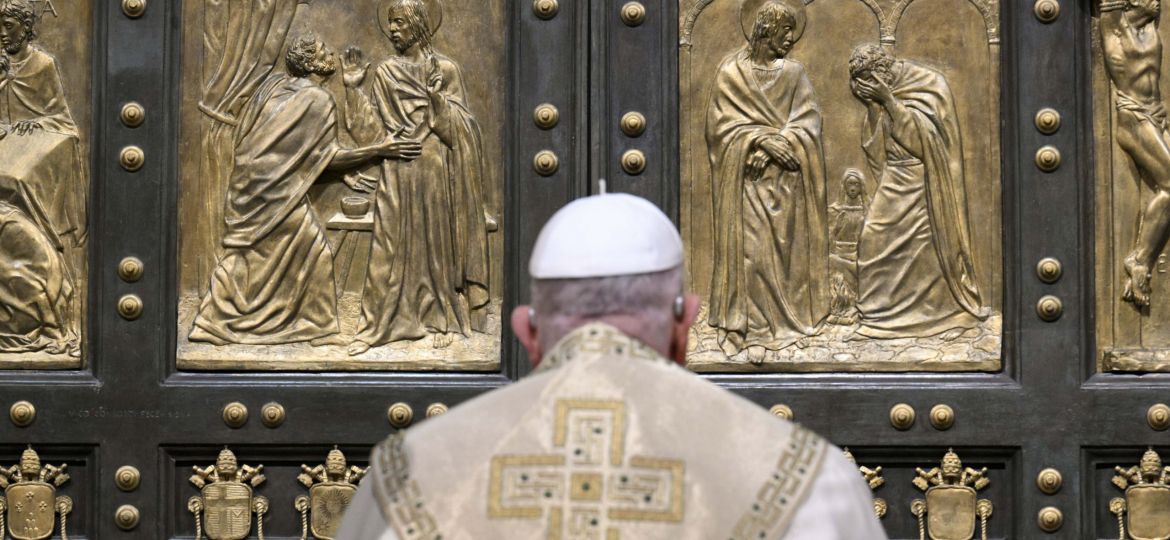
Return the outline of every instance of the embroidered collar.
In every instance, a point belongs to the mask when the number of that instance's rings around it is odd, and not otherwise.
[[[539,373],[554,369],[574,360],[582,358],[619,357],[648,360],[671,363],[655,350],[636,339],[605,323],[593,322],[575,329],[559,341],[545,356],[532,373]]]

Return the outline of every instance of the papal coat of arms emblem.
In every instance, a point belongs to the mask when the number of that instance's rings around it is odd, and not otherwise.
[[[1170,540],[1170,467],[1164,467],[1160,455],[1151,448],[1144,454],[1138,466],[1129,468],[1115,467],[1116,474],[1112,480],[1113,484],[1126,493],[1124,498],[1115,498],[1110,501],[1110,510],[1118,519],[1121,540],[1129,538],[1136,540]],[[1126,530],[1128,524],[1128,535]]]
[[[226,448],[220,452],[215,465],[204,467],[193,467],[195,474],[190,477],[190,482],[201,491],[201,495],[190,497],[187,508],[194,514],[196,522],[196,539],[200,540],[204,532],[209,540],[242,540],[249,535],[251,528],[251,517],[255,513],[259,537],[263,538],[263,515],[268,511],[268,501],[264,496],[253,495],[253,488],[264,483],[263,464],[254,468],[247,465],[239,467],[236,456]]]
[[[307,538],[310,531],[315,539],[322,540],[333,540],[336,536],[341,524],[344,512],[356,494],[358,484],[367,472],[368,468],[349,466],[343,453],[335,447],[328,455],[325,463],[311,468],[302,464],[302,471],[297,480],[309,488],[309,495],[298,496],[294,502],[294,506],[302,515],[302,538]]]
[[[977,470],[970,468],[964,468],[957,454],[950,449],[943,458],[941,466],[925,471],[919,468],[913,482],[917,487],[925,492],[925,500],[919,499],[912,502],[911,510],[918,519],[920,529],[932,540],[970,540],[974,537],[978,520],[982,540],[987,538],[987,521],[994,509],[990,500],[977,498],[977,492],[990,484],[986,476],[987,469]]]
[[[67,496],[56,496],[56,489],[69,481],[69,475],[65,473],[66,465],[58,467],[47,465],[42,467],[38,454],[30,447],[22,453],[19,465],[0,470],[0,488],[4,488],[4,496],[0,498],[0,539],[4,536],[5,527],[14,540],[44,540],[52,537],[57,514],[61,515],[61,537],[66,537],[67,517],[73,506],[72,499]]]

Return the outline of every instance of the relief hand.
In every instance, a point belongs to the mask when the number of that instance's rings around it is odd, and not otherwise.
[[[344,175],[343,180],[348,187],[355,191],[363,193],[373,193],[377,185],[377,179],[366,175],[360,172]]]
[[[361,49],[355,46],[350,46],[344,52],[342,56],[343,82],[346,87],[355,88],[361,85],[367,73],[370,63],[364,61],[364,55]]]
[[[770,161],[768,154],[761,149],[757,149],[748,155],[746,162],[745,173],[748,178],[752,181],[757,181],[762,177],[763,173]]]
[[[377,148],[379,156],[389,159],[396,159],[408,161],[413,160],[421,155],[421,143],[413,140],[388,138],[387,140],[380,144]]]
[[[23,120],[14,124],[13,129],[19,135],[28,135],[32,133],[36,130],[44,129],[42,125],[38,121],[30,120]]]
[[[796,171],[800,170],[800,164],[790,143],[785,139],[781,137],[773,137],[764,140],[759,144],[760,148],[767,152],[769,156],[787,170]]]

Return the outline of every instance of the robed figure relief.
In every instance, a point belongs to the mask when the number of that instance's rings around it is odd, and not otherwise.
[[[469,107],[461,66],[435,49],[432,38],[442,14],[429,11],[439,3],[418,0],[390,0],[378,19],[395,52],[371,70],[359,48],[348,49],[345,59],[346,115],[348,129],[356,141],[367,142],[391,136],[421,142],[422,153],[416,160],[385,159],[381,165],[381,178],[374,195],[374,222],[370,264],[362,294],[359,331],[348,351],[353,356],[389,342],[431,337],[433,348],[446,348],[457,337],[485,331],[488,311],[487,221],[481,193],[484,171],[480,127]]]
[[[408,159],[418,156],[419,143],[387,137],[373,145],[352,149],[344,148],[337,140],[337,107],[331,94],[321,86],[337,69],[336,55],[323,43],[312,37],[299,37],[290,44],[286,57],[287,72],[275,73],[264,82],[241,111],[235,133],[234,167],[229,181],[225,212],[224,250],[196,318],[190,339],[218,344],[278,344],[307,341],[315,345],[340,344],[332,249],[326,241],[325,229],[309,201],[308,191],[326,170],[350,168],[376,157]]]
[[[83,293],[79,280],[84,270],[83,248],[86,242],[86,200],[87,182],[79,132],[67,104],[61,71],[54,56],[36,44],[42,11],[28,0],[3,0],[0,4],[0,41],[4,53],[0,60],[0,152],[4,157],[0,161],[0,353],[42,352],[80,358],[80,304]]]
[[[751,362],[762,362],[766,350],[780,350],[814,333],[828,312],[828,250],[824,164],[821,140],[821,116],[802,65],[785,57],[804,31],[803,14],[781,1],[766,2],[759,10],[746,45],[725,58],[718,69],[707,118],[707,138],[714,185],[714,263],[708,323],[718,329],[720,346],[730,356],[746,349]]]
[[[873,338],[925,337],[956,329],[974,328],[991,313],[982,300],[975,277],[967,212],[962,146],[954,98],[945,77],[940,72],[914,62],[896,59],[878,44],[858,46],[849,61],[851,90],[867,107],[861,133],[869,168],[878,182],[858,244],[858,266],[860,334]]]

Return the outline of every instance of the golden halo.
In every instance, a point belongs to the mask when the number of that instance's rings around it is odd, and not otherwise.
[[[441,26],[443,19],[443,7],[442,0],[422,0],[426,7],[429,30],[431,36],[435,35]],[[378,14],[378,21],[379,27],[384,35],[389,38],[390,34],[389,29],[389,12],[391,4],[394,0],[383,0],[379,3]]]
[[[773,1],[782,3],[793,9],[796,14],[796,24],[794,41],[798,41],[803,34],[807,21],[805,6],[813,0],[744,0],[740,8],[740,17],[741,29],[746,39],[750,42],[759,10],[766,4]]]

